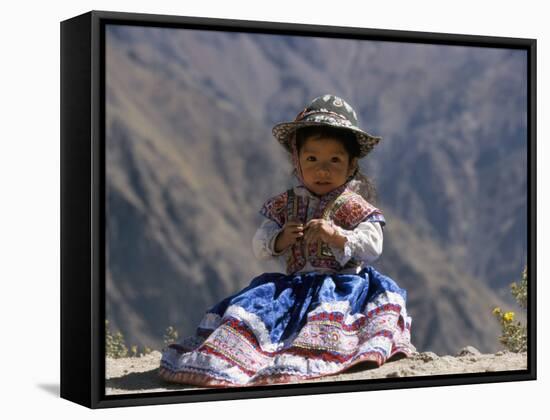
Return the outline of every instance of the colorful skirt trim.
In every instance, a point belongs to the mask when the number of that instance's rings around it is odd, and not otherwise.
[[[248,287],[222,301],[206,312],[194,336],[187,337],[163,350],[159,374],[165,381],[211,387],[248,386],[295,382],[339,373],[360,362],[373,362],[378,367],[397,354],[408,357],[416,351],[410,340],[411,319],[406,312],[406,291],[398,286],[393,280],[366,266],[359,274],[321,274],[313,272],[290,275],[278,273],[267,273],[253,279]]]

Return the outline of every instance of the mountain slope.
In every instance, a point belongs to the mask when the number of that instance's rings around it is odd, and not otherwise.
[[[291,180],[288,159],[269,133],[273,123],[294,118],[296,107],[322,92],[337,92],[356,105],[363,126],[385,138],[362,166],[379,188],[379,204],[389,220],[383,257],[374,265],[408,290],[413,320],[413,339],[419,348],[444,353],[471,343],[485,352],[497,347],[498,325],[491,317],[492,305],[505,305],[503,288],[521,272],[526,254],[525,145],[520,141],[524,134],[522,70],[517,58],[503,51],[354,41],[216,33],[132,27],[107,31],[107,316],[115,329],[121,329],[129,342],[159,348],[165,327],[172,324],[183,334],[190,333],[208,307],[247,284],[255,275],[276,269],[259,263],[252,258],[250,241],[260,218],[257,212],[264,200],[286,188]],[[437,71],[431,72],[428,63],[437,63]]]

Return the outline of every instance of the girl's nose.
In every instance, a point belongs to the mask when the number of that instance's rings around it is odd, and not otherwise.
[[[323,175],[327,175],[330,173],[329,168],[330,167],[326,164],[320,164],[317,168],[317,170],[318,174]]]

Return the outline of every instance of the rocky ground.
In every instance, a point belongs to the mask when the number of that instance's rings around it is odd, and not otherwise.
[[[379,368],[363,365],[353,367],[344,373],[310,381],[316,382],[405,377],[505,371],[527,369],[527,353],[514,353],[503,351],[492,354],[482,354],[476,349],[472,347],[466,347],[453,356],[439,356],[432,352],[416,353],[412,357],[388,362]],[[169,384],[161,380],[157,375],[161,352],[155,351],[148,355],[140,357],[116,359],[106,358],[106,395],[152,392],[193,390],[198,388],[193,386]]]

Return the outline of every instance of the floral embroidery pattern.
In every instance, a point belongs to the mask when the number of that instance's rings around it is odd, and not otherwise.
[[[305,324],[294,339],[280,350],[270,351],[262,347],[257,338],[259,333],[254,326],[232,316],[224,317],[220,326],[211,330],[206,339],[196,339],[194,348],[175,344],[169,345],[161,362],[160,375],[167,381],[209,386],[247,386],[290,382],[338,373],[359,362],[370,361],[380,365],[398,352],[410,356],[415,349],[410,343],[410,320],[405,311],[402,299],[389,292],[384,298],[367,306],[364,312],[352,315],[346,302],[325,303],[309,314]]]
[[[336,225],[348,230],[352,230],[363,221],[377,216],[383,218],[381,211],[366,201],[358,194],[350,190],[344,185],[321,198],[319,203],[313,214],[313,218],[322,218],[326,220],[332,220]],[[290,248],[287,257],[287,274],[295,273],[304,267],[308,260],[313,267],[322,268],[328,268],[337,271],[359,266],[360,262],[350,259],[343,268],[333,254],[328,244],[321,242],[311,244],[306,251],[304,242],[300,240]],[[294,195],[294,191],[291,189],[268,200],[263,206],[260,213],[282,227],[290,217],[296,219],[307,224],[307,217],[309,201],[306,197]]]
[[[266,201],[260,211],[260,214],[275,222],[282,228],[286,222],[286,211],[288,200],[288,192],[285,192]]]

